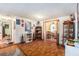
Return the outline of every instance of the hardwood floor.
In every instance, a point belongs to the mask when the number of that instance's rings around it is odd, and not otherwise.
[[[22,50],[24,54],[28,56],[64,56],[64,48],[62,47],[58,47],[56,44],[56,42],[50,41],[45,41],[47,42],[41,41],[34,41],[34,42],[26,44],[26,43],[24,44],[20,44],[18,45],[21,50],[21,52]]]
[[[1,48],[0,51],[0,56],[24,56],[23,52],[21,51],[20,50],[17,46],[18,45],[10,45],[4,48]]]
[[[0,56],[25,56],[23,55],[28,56],[64,56],[64,47],[58,47],[56,43],[56,41],[48,41],[50,40],[46,41],[40,40],[41,41],[35,40],[37,41],[34,41],[30,43],[19,44],[6,46],[5,48],[1,47],[3,48],[0,48]],[[4,46],[4,45],[3,44],[3,46]]]

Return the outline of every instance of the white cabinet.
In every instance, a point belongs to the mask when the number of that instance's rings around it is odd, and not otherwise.
[[[71,46],[65,45],[65,56],[79,56],[79,47],[77,46]]]
[[[24,36],[24,41],[27,43],[32,42],[32,33],[25,33]]]

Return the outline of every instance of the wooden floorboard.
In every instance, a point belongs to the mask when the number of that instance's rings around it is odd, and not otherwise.
[[[18,45],[21,50],[21,52],[22,50],[24,54],[28,56],[64,56],[64,47],[58,47],[56,43],[57,42],[49,41],[45,41],[47,42],[41,41],[34,41],[34,42],[26,44],[26,43],[24,44],[20,44]]]

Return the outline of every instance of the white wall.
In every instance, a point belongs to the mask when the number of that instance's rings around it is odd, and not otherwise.
[[[24,20],[24,24],[23,22],[24,26],[23,28],[20,23],[20,25],[15,24],[16,28],[15,29],[15,35],[14,33],[15,37],[15,41],[14,39],[15,42],[13,43],[20,43],[21,41],[22,34],[24,36],[26,34],[25,29],[25,23],[29,22],[27,21],[32,22],[28,19],[22,19],[18,18],[21,20],[19,21]],[[15,23],[16,23],[16,22],[15,21]],[[26,39],[27,39],[27,38],[26,37]]]
[[[15,33],[15,27],[14,29],[15,25],[15,20],[17,19],[13,18],[15,19],[11,19],[13,20],[12,23],[12,42],[15,42],[16,39],[15,35],[16,31]]]
[[[24,29],[25,28],[25,23],[24,23],[24,27],[21,26],[21,20],[23,20],[23,19],[20,19],[20,25],[17,25],[15,21],[15,34],[14,35],[15,35],[15,42],[14,43],[20,43],[21,42],[21,37],[22,37],[22,35],[24,34],[25,29]],[[24,22],[25,22],[25,21]]]
[[[2,40],[2,22],[0,18],[0,40]]]
[[[41,26],[40,24],[41,27],[42,25],[42,39],[44,39],[44,26],[43,21],[40,21]]]

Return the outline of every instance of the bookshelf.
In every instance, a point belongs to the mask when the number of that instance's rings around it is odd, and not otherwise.
[[[79,40],[79,20],[78,22],[78,36],[77,34]]]
[[[35,29],[35,41],[37,39],[41,40],[42,38],[42,27],[40,26],[36,26]]]
[[[65,41],[68,40],[74,40],[75,34],[75,25],[73,21],[71,21],[67,20],[69,21],[64,21],[63,26],[63,45]]]

